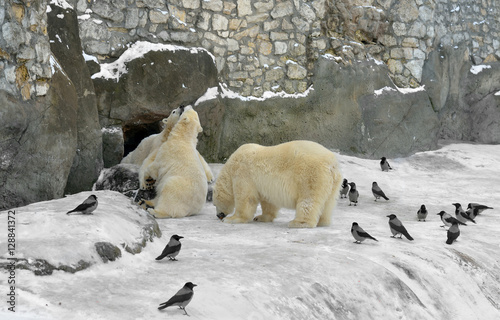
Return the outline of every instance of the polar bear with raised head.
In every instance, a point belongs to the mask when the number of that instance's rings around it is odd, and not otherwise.
[[[152,206],[147,210],[157,218],[175,218],[188,216],[200,212],[205,202],[208,187],[207,182],[207,177],[196,148],[198,135],[202,130],[197,112],[190,107],[186,107],[183,113],[170,133],[169,137],[160,147],[154,160],[146,170],[145,175],[156,180],[156,196],[153,200],[144,202],[148,206]]]
[[[280,208],[296,209],[295,219],[290,222],[287,226],[299,228],[306,227],[326,226],[330,224],[332,211],[335,206],[342,180],[338,162],[334,153],[317,143],[309,141],[293,141],[269,147],[256,144],[244,144],[233,153],[222,168],[214,186],[213,195],[213,202],[217,209],[217,215],[224,217],[224,222],[231,223],[245,223],[253,220],[263,222],[270,222],[274,220]],[[254,214],[259,203],[262,209],[262,214],[254,218]]]

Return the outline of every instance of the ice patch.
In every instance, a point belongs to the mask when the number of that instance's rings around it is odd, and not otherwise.
[[[338,56],[335,56],[331,54],[326,53],[328,54],[323,54],[322,57],[326,59],[335,61],[337,62],[342,61],[342,58]]]
[[[111,63],[101,64],[101,71],[92,75],[92,79],[100,78],[107,79],[113,79],[118,82],[120,77],[128,72],[126,64],[131,61],[142,57],[147,53],[151,51],[172,51],[174,52],[179,50],[184,51],[188,51],[193,54],[196,54],[202,51],[205,52],[211,56],[215,65],[215,57],[205,49],[196,47],[190,48],[174,45],[148,42],[144,41],[138,41],[130,46],[117,60]]]
[[[492,67],[489,65],[476,65],[471,67],[470,72],[477,75],[477,74],[481,72],[485,69],[489,69]]]
[[[290,94],[283,91],[277,92],[268,91],[264,92],[261,97],[247,96],[246,97],[232,91],[228,88],[226,84],[219,84],[222,91],[221,97],[224,98],[235,99],[239,99],[243,101],[264,101],[271,98],[303,98],[308,96],[314,89],[312,85],[305,91],[301,93]]]

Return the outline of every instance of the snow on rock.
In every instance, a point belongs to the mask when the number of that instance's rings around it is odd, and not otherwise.
[[[470,68],[470,72],[476,75],[480,73],[481,72],[486,69],[490,69],[491,67],[491,65],[475,65]]]
[[[154,236],[162,236],[158,226],[155,220],[141,209],[130,203],[128,198],[119,193],[111,191],[95,191],[93,192],[83,192],[60,199],[36,203],[15,209],[18,228],[16,233],[17,241],[16,258],[20,259],[19,265],[33,271],[37,274],[50,274],[55,270],[61,270],[73,272],[79,271],[92,265],[101,263],[105,260],[114,260],[98,254],[96,250],[103,249],[109,250],[110,246],[102,243],[109,243],[116,248],[118,257],[122,250],[137,254]],[[66,214],[66,212],[74,208],[93,193],[98,197],[99,207],[90,215],[83,215],[79,213]],[[8,257],[5,253],[0,259],[0,264],[5,263]],[[7,219],[2,219],[0,226],[4,230]],[[0,217],[5,217],[8,212],[1,212]]]
[[[402,88],[396,87],[394,88],[392,87],[387,86],[377,90],[374,90],[374,95],[378,96],[379,95],[383,94],[384,91],[389,91],[387,92],[394,91],[398,91],[403,94],[413,93],[421,91],[425,91],[425,86],[421,86],[416,88]]]
[[[100,72],[93,74],[91,78],[94,79],[99,78],[119,80],[122,75],[127,73],[127,63],[138,58],[142,57],[147,53],[151,51],[177,51],[181,50],[196,54],[200,51],[207,52],[212,58],[215,65],[215,57],[204,48],[197,48],[193,47],[191,48],[175,45],[157,43],[153,43],[145,41],[138,41],[133,44],[115,61],[111,63],[104,63],[100,65],[101,69]]]
[[[27,318],[68,319],[187,319],[182,311],[175,307],[159,311],[156,307],[173,295],[188,281],[196,283],[194,298],[186,309],[192,319],[440,319],[471,320],[500,319],[500,237],[496,236],[500,228],[500,194],[496,191],[500,182],[499,167],[500,145],[451,144],[434,151],[418,153],[408,158],[388,159],[394,170],[382,173],[378,161],[338,155],[343,176],[357,185],[360,195],[358,207],[349,206],[346,199],[339,200],[333,213],[332,226],[309,229],[289,229],[286,224],[295,216],[294,210],[281,210],[274,222],[232,225],[219,222],[212,203],[207,203],[200,214],[180,219],[157,220],[164,236],[148,244],[139,255],[124,254],[114,263],[97,263],[75,274],[58,271],[47,277],[38,277],[26,270],[17,270],[19,283],[16,287],[19,304],[15,314]],[[101,234],[104,241],[118,237],[115,232],[123,230],[122,238],[130,237],[119,217],[133,210],[125,200],[113,193],[97,194],[103,202],[94,217],[76,216],[67,217],[63,213],[88,195],[80,194],[68,198],[32,205],[41,213],[36,230],[23,222],[23,210],[18,208],[19,247],[31,251],[57,249],[52,255],[61,254],[67,255],[89,245],[86,234],[76,234],[66,242],[58,239],[60,227],[67,236],[77,223],[90,234]],[[436,213],[443,210],[453,214],[455,201],[465,206],[470,202],[483,203],[496,209],[482,212],[473,223],[460,227],[461,235],[453,245],[445,244],[446,234]],[[182,249],[176,261],[154,261],[174,233],[183,236]],[[391,239],[387,216],[395,213],[416,240]],[[355,244],[349,230],[354,221],[378,240]],[[371,183],[376,180],[390,199],[375,201],[371,193]],[[87,219],[114,218],[116,227],[105,230],[100,224],[86,224]],[[417,221],[416,212],[422,203],[430,210],[426,222]],[[27,227],[36,234],[45,233],[44,237],[24,245],[23,238],[31,239]],[[0,215],[0,230],[5,228],[5,216]]]

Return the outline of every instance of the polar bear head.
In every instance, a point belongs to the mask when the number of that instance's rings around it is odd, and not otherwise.
[[[170,133],[173,128],[180,118],[183,113],[185,108],[184,106],[180,106],[172,111],[168,117],[163,119],[162,121],[164,125],[164,128],[162,132],[162,140],[163,142],[167,140]]]
[[[200,122],[197,112],[190,106],[187,106],[172,130],[171,133],[172,136],[176,136],[176,139],[187,140],[191,140],[197,142],[197,135],[203,131]]]
[[[222,220],[226,216],[230,215],[234,211],[235,205],[232,187],[232,183],[231,176],[227,168],[223,167],[219,175],[213,188],[213,203],[216,208],[216,213],[218,217]]]

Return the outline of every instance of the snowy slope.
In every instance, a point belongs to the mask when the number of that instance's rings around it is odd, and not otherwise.
[[[339,155],[344,176],[357,184],[361,197],[357,207],[349,206],[345,199],[339,201],[331,227],[308,229],[288,229],[287,224],[294,216],[293,210],[283,210],[273,223],[226,224],[216,220],[214,207],[208,203],[199,215],[182,219],[158,220],[164,237],[146,245],[142,253],[135,255],[125,253],[117,262],[95,265],[86,270],[73,274],[56,271],[52,276],[38,277],[27,271],[18,270],[18,304],[16,316],[33,319],[187,319],[181,310],[174,307],[158,312],[157,306],[179,290],[186,281],[196,283],[194,298],[186,308],[192,319],[467,319],[500,320],[500,213],[499,172],[500,146],[452,144],[435,151],[419,153],[407,158],[389,159],[394,171],[381,172],[377,161]],[[445,244],[446,234],[436,213],[442,210],[453,213],[453,202],[467,203],[476,202],[494,206],[477,217],[477,225],[470,224],[461,228],[462,234],[452,246]],[[177,262],[153,260],[163,249],[171,234],[181,234],[183,247]],[[416,241],[390,238],[387,214],[396,213]],[[354,220],[379,241],[355,244],[349,230]],[[374,202],[371,192],[371,182],[376,180],[391,200]],[[417,222],[416,212],[422,203],[431,211],[426,222]],[[0,319],[13,319],[3,303]],[[6,275],[0,273],[0,285],[4,288]]]

